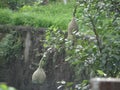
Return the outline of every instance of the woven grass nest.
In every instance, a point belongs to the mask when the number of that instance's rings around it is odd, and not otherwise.
[[[32,83],[38,84],[42,84],[45,80],[46,79],[46,75],[44,69],[42,68],[43,64],[43,59],[41,59],[39,65],[39,66],[35,71],[32,76]]]
[[[46,76],[45,72],[43,68],[38,67],[36,71],[33,73],[32,78],[32,83],[41,84],[45,81],[46,77]]]

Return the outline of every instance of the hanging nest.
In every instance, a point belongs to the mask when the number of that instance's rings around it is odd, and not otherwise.
[[[45,61],[46,61],[49,55],[51,49],[50,49],[46,51],[41,59],[39,63],[39,66],[35,72],[33,73],[32,78],[32,83],[38,84],[42,84],[45,80],[46,79],[46,75],[44,70],[43,67],[45,64],[44,60]]]
[[[41,84],[45,81],[46,77],[45,70],[44,72],[43,68],[38,67],[36,71],[33,73],[32,78],[32,83],[39,84]]]

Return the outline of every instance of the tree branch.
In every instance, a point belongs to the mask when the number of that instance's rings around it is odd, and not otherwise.
[[[96,27],[91,16],[89,16],[89,18],[91,22],[93,29],[93,31],[96,37],[97,43],[100,53],[102,52],[102,46],[100,38],[97,32]]]

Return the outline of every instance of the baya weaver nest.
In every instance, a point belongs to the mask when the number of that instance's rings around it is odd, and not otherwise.
[[[39,66],[35,72],[33,73],[32,78],[32,83],[38,84],[42,84],[45,80],[46,79],[46,75],[44,69],[42,67],[42,63],[43,65],[42,60],[44,59],[41,59],[39,65]]]

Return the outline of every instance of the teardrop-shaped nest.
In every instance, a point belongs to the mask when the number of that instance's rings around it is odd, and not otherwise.
[[[46,77],[45,71],[41,68],[39,66],[36,71],[33,73],[32,78],[32,83],[39,84],[41,84],[45,81]]]

